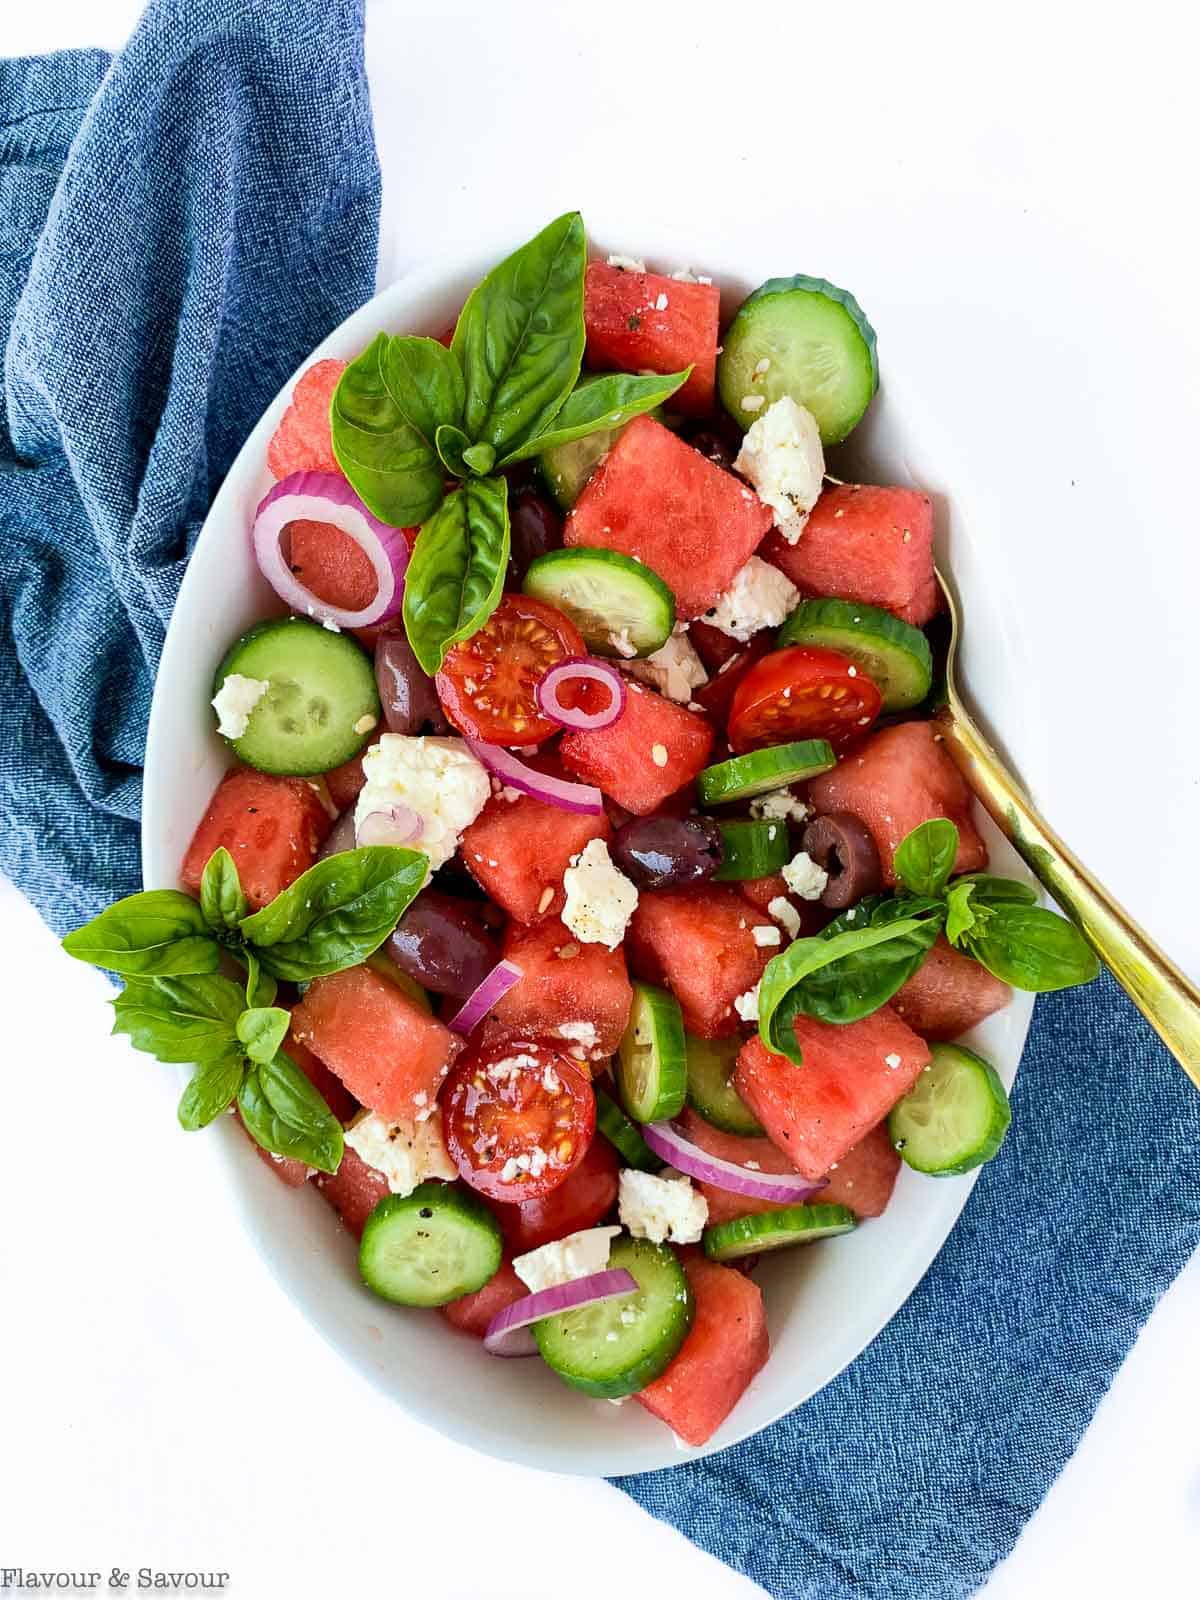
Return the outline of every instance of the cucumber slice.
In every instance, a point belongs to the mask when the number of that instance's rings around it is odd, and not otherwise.
[[[536,459],[538,471],[550,493],[563,512],[571,509],[592,472],[629,424],[625,423],[615,428],[600,429],[583,437],[547,449]],[[597,381],[601,374],[583,377],[575,388],[582,388]],[[655,407],[649,414],[657,420],[662,420],[662,407]]]
[[[699,798],[703,805],[719,805],[759,795],[816,776],[837,764],[832,748],[826,740],[808,740],[770,747],[731,758],[702,770],[697,779]]]
[[[665,1164],[647,1145],[638,1128],[624,1113],[612,1098],[601,1087],[594,1087],[597,1128],[615,1148],[625,1164],[638,1170],[657,1173]]]
[[[245,734],[229,742],[241,762],[269,774],[306,776],[324,773],[360,754],[379,724],[381,712],[372,659],[351,636],[329,630],[307,619],[293,616],[260,623],[234,641],[217,670],[212,690],[215,696],[230,673],[269,682],[270,686],[249,715]]]
[[[675,600],[671,590],[646,564],[615,551],[578,547],[547,552],[530,563],[523,582],[524,592],[558,608],[574,622],[590,649],[597,654],[619,658],[630,653],[614,646],[613,637],[628,637],[629,646],[638,657],[653,653],[670,638],[675,622]]]
[[[994,1069],[983,1058],[959,1044],[933,1044],[931,1061],[911,1091],[895,1105],[887,1120],[891,1141],[907,1165],[923,1173],[940,1176],[960,1175],[986,1162],[999,1151],[1012,1117],[1006,1090]]]
[[[708,1040],[686,1034],[687,1067],[687,1099],[692,1108],[706,1121],[721,1131],[746,1137],[763,1137],[765,1131],[741,1098],[730,1081],[743,1041],[740,1036]]]
[[[746,429],[766,407],[786,394],[811,412],[818,423],[823,444],[832,445],[845,438],[861,418],[879,384],[875,333],[854,297],[823,279],[797,275],[767,280],[744,301],[725,335],[716,378],[723,406]],[[745,407],[745,398],[763,402]]]
[[[779,873],[791,856],[787,824],[781,820],[758,820],[739,819],[720,823],[724,854],[722,864],[713,875],[714,881],[731,881],[756,879]]]
[[[621,1041],[616,1062],[617,1085],[624,1110],[638,1122],[649,1123],[676,1116],[685,1103],[687,1084],[687,1059],[681,1009],[676,999],[664,990],[639,982],[633,984],[633,998],[628,1027]]]
[[[407,1196],[385,1196],[369,1215],[362,1234],[359,1261],[362,1280],[375,1294],[394,1303],[418,1307],[437,1307],[482,1287],[499,1268],[502,1254],[501,1231],[495,1217],[478,1196],[464,1185],[427,1180]]]
[[[798,1244],[804,1244],[853,1231],[857,1224],[856,1216],[847,1207],[836,1204],[790,1206],[771,1211],[748,1214],[705,1229],[701,1239],[705,1253],[711,1260],[724,1261]]]
[[[678,1351],[691,1325],[695,1304],[688,1280],[674,1252],[665,1246],[621,1236],[613,1243],[608,1267],[628,1269],[638,1283],[637,1292],[536,1321],[531,1327],[543,1360],[567,1383],[597,1398],[617,1398],[637,1392],[658,1377]]]
[[[932,684],[932,655],[924,632],[877,607],[837,599],[804,600],[783,624],[777,639],[777,646],[814,645],[834,649],[852,660],[879,688],[885,713],[912,708],[926,698]]]

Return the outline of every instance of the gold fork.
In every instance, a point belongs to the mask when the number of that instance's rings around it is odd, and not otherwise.
[[[946,668],[946,702],[935,715],[947,749],[974,793],[1040,882],[1078,927],[1193,1081],[1200,1089],[1200,991],[1103,887],[1046,823],[1030,798],[982,734],[959,695],[955,675],[960,623],[956,597],[942,573],[936,572],[951,618],[951,635]]]

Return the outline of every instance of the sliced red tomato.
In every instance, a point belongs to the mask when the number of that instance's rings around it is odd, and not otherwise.
[[[739,651],[725,658],[706,683],[695,694],[695,698],[719,728],[726,724],[730,706],[737,688],[753,667],[773,648],[773,635],[772,631],[765,631],[752,638],[748,645],[740,647]]]
[[[594,1137],[595,1102],[590,1080],[577,1064],[553,1046],[515,1042],[465,1056],[451,1072],[440,1099],[447,1150],[465,1181],[490,1199],[515,1205],[542,1197],[559,1187],[582,1162]]]
[[[834,651],[806,646],[794,646],[771,652],[743,677],[735,691],[729,713],[728,732],[731,747],[738,753],[791,741],[822,738],[838,749],[863,736],[880,711],[881,697],[878,688],[848,658]]]
[[[499,744],[535,744],[558,731],[558,725],[541,716],[535,700],[536,685],[548,669],[566,658],[587,654],[581,634],[564,614],[548,604],[520,594],[506,594],[481,630],[449,651],[435,682],[447,718],[468,737]]]
[[[498,1215],[507,1248],[514,1255],[520,1255],[574,1232],[596,1226],[616,1204],[618,1193],[618,1160],[615,1150],[605,1139],[594,1138],[582,1160],[566,1179],[547,1195],[527,1200],[518,1205],[499,1208]]]

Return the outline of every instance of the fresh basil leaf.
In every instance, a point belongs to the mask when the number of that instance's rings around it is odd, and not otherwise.
[[[241,1053],[236,1051],[215,1059],[199,1067],[187,1085],[179,1102],[177,1114],[181,1126],[188,1131],[195,1131],[208,1125],[230,1105],[239,1090],[245,1070],[245,1063]]]
[[[206,1063],[237,1048],[236,1024],[245,1006],[241,987],[223,976],[203,974],[129,979],[120,995],[111,1002],[115,1013],[113,1034],[127,1034],[134,1046],[164,1062]]]
[[[276,997],[278,986],[274,977],[262,971],[260,960],[253,951],[243,945],[235,953],[237,958],[246,965],[245,1002],[247,1008],[264,1007],[272,1006]]]
[[[236,930],[240,921],[247,913],[247,900],[242,890],[236,865],[228,850],[222,845],[210,857],[203,872],[200,889],[200,903],[202,914],[208,926],[220,933]]]
[[[426,880],[429,860],[423,853],[396,846],[370,846],[342,852],[317,863],[267,906],[244,919],[240,928],[266,970],[278,978],[297,982],[343,970],[362,962],[381,945]]]
[[[952,888],[970,885],[972,905],[976,908],[983,907],[991,908],[1006,903],[1033,905],[1037,903],[1037,892],[1023,881],[976,873],[957,878]]]
[[[452,347],[460,362],[466,386],[463,426],[473,442],[490,444],[502,466],[549,427],[574,385],[580,370],[585,340],[583,303],[586,250],[583,223],[577,211],[563,215],[493,269],[468,297],[456,326]]]
[[[967,933],[990,914],[987,908],[982,906],[977,909],[971,905],[976,886],[971,880],[960,880],[949,886],[946,897],[947,912],[946,923],[946,937],[952,945],[958,946]]]
[[[62,941],[63,950],[76,959],[123,975],[140,976],[214,973],[222,955],[198,903],[188,895],[172,889],[137,893],[118,901],[82,927],[69,933]]]
[[[464,452],[471,446],[468,437],[459,426],[451,424],[442,424],[436,429],[435,444],[438,455],[446,470],[453,477],[462,479],[469,476],[470,470],[464,459]]]
[[[278,1051],[287,1033],[290,1022],[290,1013],[280,1007],[253,1007],[243,1012],[239,1018],[236,1026],[237,1036],[249,1058],[256,1062],[270,1061]]]
[[[959,847],[959,830],[953,822],[943,818],[933,818],[921,824],[907,835],[896,848],[894,856],[894,869],[899,882],[914,894],[937,895],[942,893],[951,875]]]
[[[444,470],[432,442],[406,414],[389,388],[389,377],[395,377],[389,358],[390,335],[382,333],[342,372],[331,403],[331,439],[335,457],[356,493],[375,516],[394,527],[410,527],[429,517],[440,502],[444,488]]]
[[[381,371],[387,389],[399,411],[431,448],[435,446],[436,432],[441,425],[458,425],[462,418],[465,393],[463,374],[456,355],[434,338],[405,335],[388,337],[381,354]]]
[[[964,942],[968,953],[995,976],[1025,991],[1046,992],[1086,983],[1098,975],[1101,964],[1077,928],[1066,919],[1042,907],[1007,901],[992,906],[987,920],[967,932]]]
[[[437,674],[449,649],[481,628],[499,603],[509,556],[510,538],[506,479],[472,477],[460,488],[447,495],[435,515],[421,527],[405,577],[403,616],[408,639],[422,668],[431,675]]]
[[[686,382],[692,371],[690,366],[683,371],[663,376],[651,375],[610,374],[580,384],[568,396],[546,431],[508,454],[503,464],[507,465],[601,430],[613,429],[663,403]]]
[[[344,1151],[342,1127],[310,1081],[282,1051],[271,1062],[249,1064],[238,1092],[238,1107],[248,1132],[262,1148],[273,1154],[298,1160],[327,1173],[337,1172]]]

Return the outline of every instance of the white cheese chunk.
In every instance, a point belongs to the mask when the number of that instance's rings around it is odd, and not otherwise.
[[[730,587],[704,615],[703,621],[744,643],[762,629],[780,625],[801,599],[798,590],[783,572],[753,555],[743,568],[736,574]]]
[[[708,1218],[708,1204],[704,1196],[694,1189],[688,1177],[669,1172],[661,1176],[626,1168],[621,1171],[619,1182],[619,1213],[622,1221],[633,1236],[661,1244],[668,1241],[681,1244],[698,1242]]]
[[[227,675],[211,703],[218,716],[218,732],[227,739],[236,740],[242,738],[247,730],[250,715],[271,686],[268,680],[260,680],[235,673]]]
[[[800,914],[785,896],[777,896],[768,902],[767,911],[785,930],[793,940],[799,935],[802,924]]]
[[[686,705],[693,699],[693,691],[708,682],[708,675],[700,658],[685,633],[675,632],[661,648],[643,659],[630,661],[625,669],[631,676],[648,685],[667,698]]]
[[[345,1143],[356,1152],[365,1163],[385,1175],[391,1192],[405,1197],[426,1179],[454,1180],[459,1173],[445,1150],[440,1110],[435,1107],[413,1122],[390,1123],[375,1112],[361,1112],[345,1130]]]
[[[761,819],[778,819],[802,824],[810,816],[811,809],[806,803],[795,796],[788,789],[779,789],[753,798],[750,803],[751,816]]]
[[[670,275],[675,281],[694,284],[709,285],[713,282],[711,276],[695,273],[689,266],[683,266]]]
[[[647,269],[644,260],[623,254],[610,254],[607,259],[607,264],[620,270],[644,273]]]
[[[756,1022],[758,1018],[759,985],[757,983],[753,988],[737,996],[734,1001],[734,1008],[738,1016],[745,1022]]]
[[[819,900],[828,882],[828,873],[822,868],[804,851],[799,851],[782,870],[782,874],[790,890],[803,900]]]
[[[754,925],[751,930],[755,944],[762,948],[777,946],[781,943],[781,935],[779,927],[767,925]]]
[[[604,1270],[608,1265],[612,1240],[622,1232],[616,1225],[578,1231],[534,1250],[513,1258],[512,1265],[516,1274],[533,1294]]]
[[[787,395],[771,404],[746,432],[734,468],[753,484],[759,496],[776,513],[776,525],[789,545],[798,542],[806,521],[821,492],[824,473],[824,459],[818,426],[811,413]]]
[[[611,951],[621,942],[638,902],[638,889],[612,864],[607,844],[602,838],[591,839],[582,852],[573,858],[562,879],[566,898],[561,919],[580,942],[605,944]]]
[[[428,855],[431,873],[448,861],[460,843],[462,831],[476,819],[492,793],[488,773],[460,739],[417,737],[386,733],[362,757],[366,783],[358,798],[355,815],[357,829],[369,814],[396,806],[407,806],[422,819],[422,830],[411,846]]]

